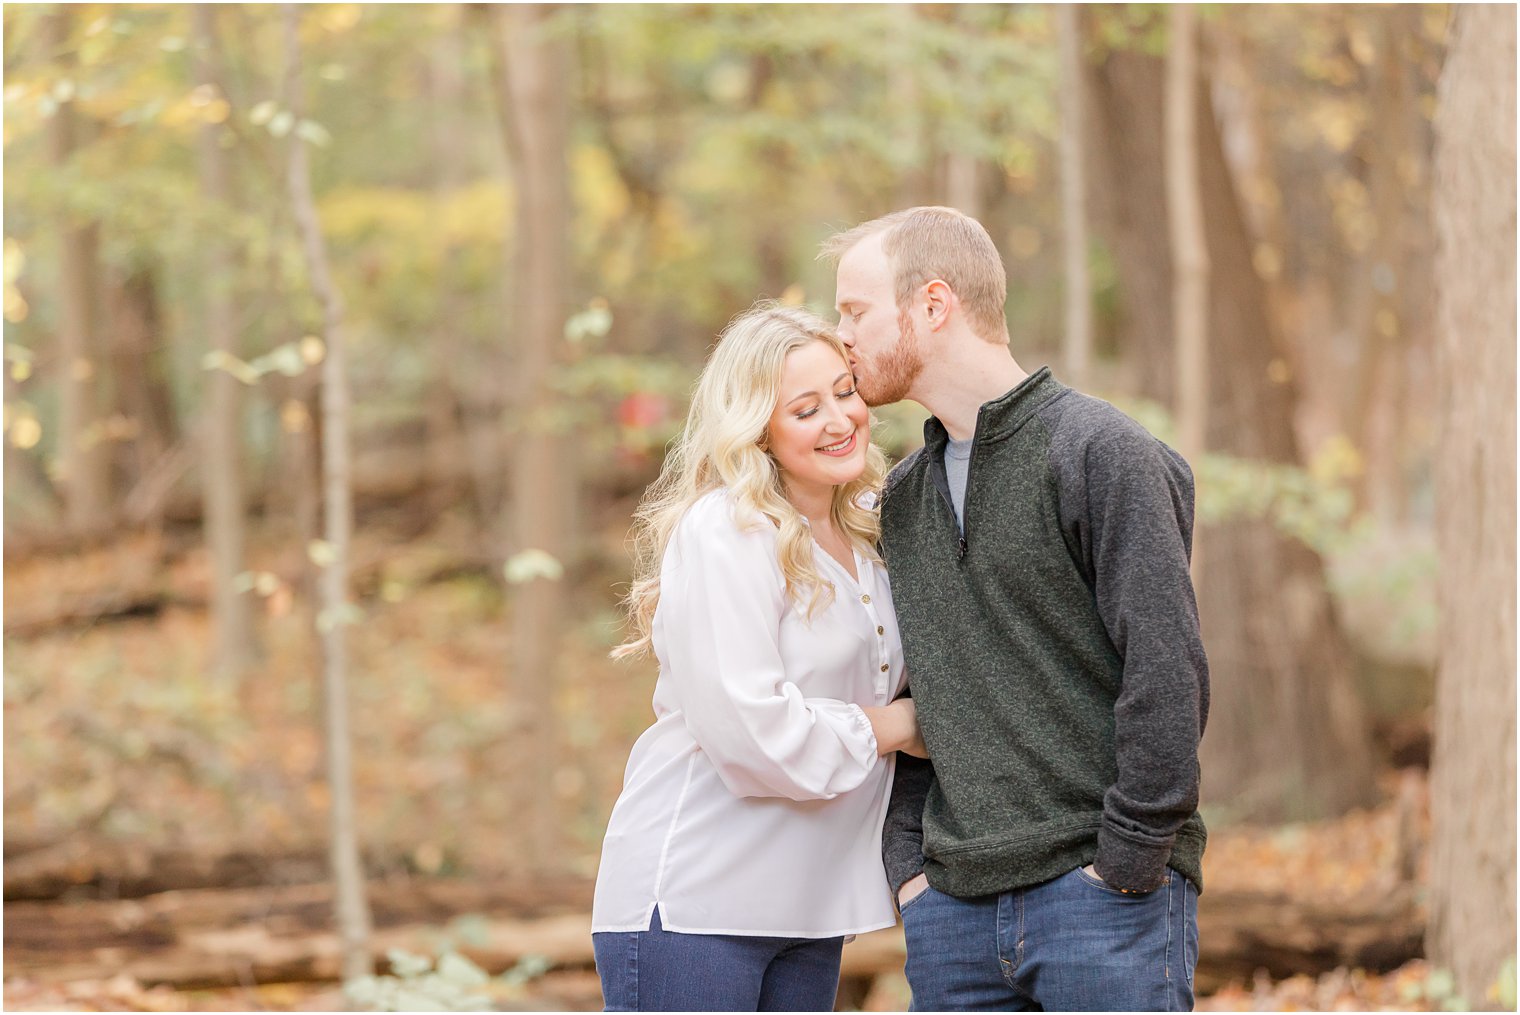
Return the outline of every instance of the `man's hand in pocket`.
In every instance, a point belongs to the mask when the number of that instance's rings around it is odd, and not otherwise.
[[[898,899],[899,910],[914,898],[927,889],[928,885],[926,874],[920,873],[904,883],[899,892]]]

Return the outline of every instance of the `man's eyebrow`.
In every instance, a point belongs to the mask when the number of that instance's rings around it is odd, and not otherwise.
[[[800,394],[791,399],[785,404],[790,405],[805,398],[811,397],[818,398],[818,393],[811,390]],[[843,379],[851,376],[847,370],[834,379],[833,384],[837,385]]]

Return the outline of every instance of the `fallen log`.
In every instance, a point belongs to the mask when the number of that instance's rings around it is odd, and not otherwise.
[[[1426,918],[1412,885],[1405,884],[1346,906],[1323,906],[1277,894],[1238,892],[1204,894],[1199,901],[1200,950],[1194,987],[1201,993],[1210,993],[1234,981],[1249,985],[1257,971],[1263,969],[1278,979],[1297,974],[1319,975],[1343,967],[1386,973],[1422,955]]]
[[[68,903],[15,903],[6,906],[5,958],[7,975],[49,982],[129,976],[145,986],[165,985],[186,989],[334,980],[339,974],[338,943],[330,932],[331,890],[324,884],[170,893],[134,900]],[[436,955],[446,939],[490,973],[506,971],[531,956],[543,957],[555,969],[590,969],[593,963],[589,919],[590,884],[584,880],[476,883],[438,879],[372,883],[369,890],[377,928],[373,943],[377,967],[383,970],[389,948]],[[1206,893],[1200,908],[1201,949],[1195,982],[1201,995],[1235,981],[1249,982],[1259,968],[1278,978],[1304,973],[1314,975],[1345,966],[1385,973],[1420,955],[1425,920],[1410,889],[1403,888],[1348,907],[1328,908],[1277,895],[1241,892]],[[904,950],[900,929],[861,936],[845,948],[842,977],[858,989],[880,976],[901,972]],[[468,915],[472,926],[448,928],[451,920]]]
[[[74,901],[113,901],[186,890],[276,887],[319,883],[328,875],[328,857],[324,848],[269,850],[252,849],[208,852],[179,849],[147,849],[128,843],[114,845],[77,833],[77,825],[70,835],[56,841],[8,840],[4,846],[4,902],[64,900]],[[382,884],[390,875],[407,870],[406,857],[398,850],[369,849],[364,854],[365,869]]]

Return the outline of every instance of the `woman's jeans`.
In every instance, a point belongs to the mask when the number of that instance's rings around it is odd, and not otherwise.
[[[1174,870],[1158,890],[1144,895],[1123,894],[1079,869],[1034,887],[964,900],[927,887],[902,908],[913,1011],[1190,1011],[1194,1006],[1193,977],[1198,951],[1196,889]]]
[[[663,931],[657,907],[648,930],[639,932],[606,932],[593,934],[596,966],[601,979],[606,1011],[832,1011],[837,993],[843,938],[809,939],[674,933]]]

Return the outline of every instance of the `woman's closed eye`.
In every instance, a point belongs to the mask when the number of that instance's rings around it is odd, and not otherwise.
[[[819,406],[815,405],[807,409],[794,414],[796,419],[805,420],[818,412]],[[846,390],[841,392],[836,392],[835,397],[842,401],[854,397],[857,393],[856,388],[853,386]]]

